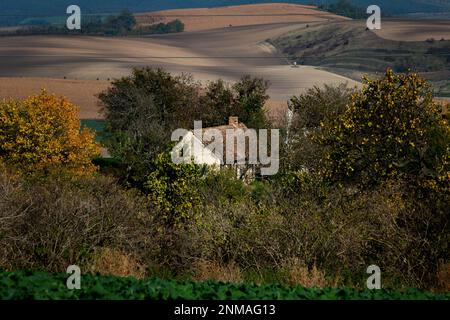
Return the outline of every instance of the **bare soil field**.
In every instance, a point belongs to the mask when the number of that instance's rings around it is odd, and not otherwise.
[[[40,90],[45,89],[51,93],[66,97],[73,103],[79,107],[80,111],[79,115],[81,119],[102,119],[96,95],[109,87],[111,81],[103,80],[84,80],[62,79],[27,77],[0,77],[0,99],[22,99],[40,92]],[[302,66],[298,68],[293,68],[287,65],[282,67],[260,68],[257,75],[266,79],[270,78],[271,86],[268,93],[271,97],[266,106],[270,116],[280,118],[287,109],[287,102],[292,95],[302,93],[307,89],[315,85],[319,86],[325,83],[336,83],[346,82],[350,85],[360,85],[349,79],[307,66]],[[225,77],[218,76],[209,78],[205,75],[201,82],[206,83],[207,81]],[[236,79],[231,76],[226,78],[229,81],[235,81],[240,74],[236,73]]]
[[[27,97],[39,93],[41,89],[45,89],[49,92],[65,97],[80,108],[80,119],[101,119],[97,102],[96,94],[106,89],[109,85],[109,81],[77,80],[56,79],[42,78],[12,78],[2,77],[0,80],[0,99],[22,99]]]
[[[346,18],[319,11],[310,6],[277,3],[226,7],[160,11],[137,15],[141,24],[169,21],[178,18],[184,22],[188,32],[142,37],[38,36],[0,38],[0,78],[0,98],[22,98],[38,92],[42,88],[66,96],[81,108],[81,118],[99,118],[95,95],[106,88],[111,79],[128,75],[133,67],[160,67],[174,73],[190,73],[202,83],[220,78],[233,82],[245,74],[262,77],[270,81],[269,94],[271,98],[267,108],[275,115],[285,110],[287,100],[294,94],[298,94],[315,85],[347,82],[350,86],[359,85],[356,81],[340,75],[307,65],[293,68],[286,57],[271,45],[267,40],[300,29],[344,23]],[[382,20],[382,29],[375,33],[383,38],[412,41],[445,38],[450,40],[450,23],[443,21]],[[356,27],[365,28],[362,21],[345,21]]]
[[[131,68],[147,66],[160,67],[177,74],[190,73],[198,80],[204,83],[220,78],[232,82],[247,74],[265,78],[271,85],[268,93],[272,99],[269,108],[279,110],[293,94],[298,94],[315,85],[346,82],[353,86],[356,82],[345,77],[310,66],[301,66],[294,68],[265,40],[306,25],[297,23],[246,26],[136,38],[128,37],[121,38],[78,36],[43,36],[9,37],[0,38],[0,77],[49,78],[57,79],[92,80],[85,82],[74,82],[65,89],[61,83],[58,88],[52,81],[17,79],[14,85],[12,80],[0,81],[0,98],[11,92],[24,96],[27,91],[20,89],[20,81],[30,81],[26,86],[39,90],[44,84],[55,85],[53,91],[67,96],[82,108],[82,118],[96,118],[97,108],[92,96],[104,88],[108,80],[130,74]]]
[[[136,16],[137,20],[140,25],[148,25],[161,22],[165,23],[173,20],[178,19],[185,24],[185,31],[196,31],[230,27],[279,23],[304,23],[321,22],[341,20],[347,20],[348,18],[317,10],[315,6],[310,6],[282,3],[271,3],[267,4],[262,4],[231,6],[215,8],[204,8],[188,9],[168,10],[137,14]]]
[[[402,41],[424,41],[428,39],[442,40],[440,39],[450,40],[450,20],[382,20],[381,26],[380,30],[373,31],[379,36],[386,39]]]

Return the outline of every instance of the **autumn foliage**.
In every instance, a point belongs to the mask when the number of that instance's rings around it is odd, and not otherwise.
[[[450,129],[448,118],[433,97],[431,87],[415,73],[396,74],[390,70],[376,79],[365,79],[363,89],[332,86],[310,89],[289,101],[292,116],[287,119],[282,142],[282,169],[279,174],[247,183],[238,179],[234,170],[213,170],[193,164],[174,164],[170,158],[170,131],[177,127],[188,128],[194,119],[202,119],[210,125],[222,124],[231,113],[259,127],[266,120],[261,108],[266,96],[263,81],[245,78],[237,85],[231,87],[219,81],[210,85],[203,96],[190,78],[175,77],[162,70],[145,69],[116,82],[98,97],[105,108],[106,128],[105,142],[115,159],[97,161],[102,168],[97,174],[78,175],[95,170],[90,158],[99,150],[90,131],[81,130],[75,107],[65,100],[43,92],[23,101],[0,101],[0,269],[64,272],[69,264],[76,264],[83,270],[94,273],[182,279],[237,281],[246,283],[367,288],[367,266],[374,264],[382,269],[382,288],[423,288],[448,291],[450,256]],[[75,176],[58,175],[63,170],[77,172]],[[28,174],[16,174],[17,169]]]
[[[442,106],[434,102],[431,87],[425,80],[415,73],[397,74],[389,69],[381,79],[364,79],[365,85],[362,90],[354,93],[350,102],[342,116],[321,123],[320,142],[328,148],[324,169],[327,176],[336,181],[354,182],[367,186],[372,186],[388,179],[402,177],[433,189],[449,190],[450,174],[450,127],[442,112]]]
[[[80,174],[94,171],[95,167],[90,160],[99,153],[99,147],[94,140],[94,133],[86,129],[81,130],[76,107],[64,98],[54,96],[44,90],[38,95],[32,96],[24,100],[13,100],[0,102],[0,161],[12,166],[25,174],[66,171],[76,174]]]

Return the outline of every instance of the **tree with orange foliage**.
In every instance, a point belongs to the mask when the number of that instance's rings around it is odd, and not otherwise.
[[[76,175],[93,172],[97,169],[90,160],[98,154],[100,150],[99,146],[95,141],[95,134],[87,129],[81,130],[78,115],[78,108],[64,98],[49,94],[44,89],[39,95],[31,96],[24,100],[16,100],[0,101],[0,161],[12,166],[24,174],[59,172],[69,172]]]

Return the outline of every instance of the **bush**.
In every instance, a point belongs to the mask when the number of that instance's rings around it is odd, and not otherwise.
[[[437,104],[433,100],[428,84],[415,74],[396,75],[390,70],[379,80],[367,80],[362,92],[337,91],[330,88],[311,90],[304,95],[291,99],[290,105],[294,115],[290,132],[289,149],[291,157],[288,168],[295,171],[289,171],[279,180],[289,202],[288,211],[293,205],[302,206],[306,203],[313,203],[323,217],[333,217],[331,221],[335,227],[350,218],[351,224],[342,229],[351,242],[339,244],[340,235],[334,235],[335,244],[341,247],[329,250],[340,250],[344,254],[335,261],[342,261],[348,251],[352,259],[343,261],[342,265],[354,275],[370,261],[382,266],[384,278],[393,286],[436,286],[440,264],[449,262],[448,247],[450,241],[448,206],[450,202],[449,193],[449,169],[450,133],[448,123]],[[324,270],[338,270],[338,266],[318,264]],[[318,236],[320,228],[312,232]],[[320,257],[321,248],[314,257]],[[338,103],[334,110],[333,101]],[[352,235],[360,235],[355,239]]]
[[[76,174],[83,174],[95,172],[96,168],[91,161],[93,157],[99,154],[99,146],[95,142],[94,134],[87,129],[80,130],[80,122],[77,116],[77,108],[65,99],[54,96],[42,91],[39,95],[30,97],[22,101],[6,101],[0,102],[0,160],[27,174],[67,171]]]
[[[182,223],[187,219],[193,218],[197,218],[195,212],[199,203],[199,196],[197,190],[193,187],[200,174],[199,168],[194,164],[174,164],[171,159],[169,153],[161,153],[156,158],[154,164],[154,170],[149,174],[143,188],[148,192],[149,199],[161,213],[161,219],[170,226],[173,226]]]
[[[420,201],[404,195],[405,183],[390,180],[378,188],[361,192],[354,188],[327,185],[303,172],[289,190],[283,182],[270,185],[271,197],[252,201],[248,196],[239,201],[211,197],[201,205],[201,219],[185,224],[183,229],[167,235],[172,245],[170,261],[165,261],[178,274],[195,273],[194,261],[214,262],[221,267],[232,265],[241,270],[243,279],[261,282],[273,281],[287,283],[300,272],[306,277],[302,281],[324,281],[328,284],[364,287],[366,278],[365,269],[372,264],[378,264],[383,271],[383,286],[388,287],[436,287],[437,274],[441,261],[448,261],[448,224],[437,224],[442,219],[423,205],[419,205]],[[272,279],[266,270],[279,274]],[[432,235],[426,232],[422,225],[433,230]],[[291,261],[298,261],[294,266]]]
[[[0,253],[0,267],[10,270],[21,269],[43,270],[62,273],[70,264],[77,264],[85,270],[92,264],[98,249],[107,248],[114,250],[123,250],[137,255],[144,248],[149,248],[149,240],[146,236],[150,219],[147,209],[145,198],[121,189],[111,178],[99,177],[84,177],[72,179],[57,179],[42,181],[29,181],[9,173],[3,168],[0,173]]]
[[[237,178],[235,169],[221,168],[221,170],[209,170],[198,180],[198,184],[196,187],[201,195],[202,204],[210,204],[225,205],[231,203],[238,203],[246,200],[250,196],[249,187],[244,184],[243,181]]]
[[[301,284],[305,286],[365,287],[368,265],[377,264],[382,270],[383,288],[415,287],[439,289],[447,288],[450,237],[448,177],[448,124],[428,94],[426,84],[415,75],[395,75],[390,71],[381,79],[369,81],[360,93],[343,87],[315,88],[290,101],[293,114],[289,139],[291,161],[280,176],[256,181],[248,185],[237,179],[233,170],[215,171],[193,165],[175,165],[161,142],[170,134],[162,125],[177,126],[198,117],[197,102],[205,99],[214,112],[207,120],[214,122],[231,110],[230,106],[258,105],[263,99],[261,87],[247,94],[237,94],[232,87],[219,81],[210,85],[206,96],[199,95],[196,84],[160,71],[136,70],[132,77],[119,80],[101,97],[106,106],[113,151],[120,155],[140,182],[138,186],[146,195],[119,187],[116,181],[100,176],[51,177],[46,179],[30,179],[0,167],[0,266],[9,270],[20,268],[61,271],[73,262],[95,273],[142,276],[155,275],[180,279],[214,279],[261,283]],[[247,79],[239,86],[251,89],[254,82]],[[349,163],[355,171],[338,171]],[[180,99],[170,90],[187,94]],[[182,114],[186,107],[193,107],[192,113]],[[228,103],[214,105],[215,98]],[[330,159],[335,159],[341,165],[333,166]],[[411,162],[401,166],[397,165],[406,159]],[[320,291],[328,296],[336,291]],[[144,291],[138,297],[148,297]]]

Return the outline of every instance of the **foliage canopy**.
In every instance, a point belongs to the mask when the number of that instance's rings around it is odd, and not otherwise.
[[[16,168],[25,173],[57,171],[64,170],[79,174],[95,171],[95,166],[91,163],[92,158],[99,154],[99,145],[95,143],[94,134],[88,129],[80,130],[80,122],[77,116],[77,108],[64,98],[49,94],[44,90],[38,95],[32,96],[22,101],[14,100],[0,102],[0,160]]]
[[[370,186],[391,178],[400,177],[435,188],[439,185],[448,191],[450,179],[450,127],[443,115],[441,106],[434,101],[431,89],[427,82],[415,73],[396,74],[390,68],[382,78],[371,80],[366,78],[363,90],[353,94],[351,102],[341,117],[322,122],[320,134],[316,138],[327,151],[325,158],[324,175],[333,181],[355,182],[364,186]]]

